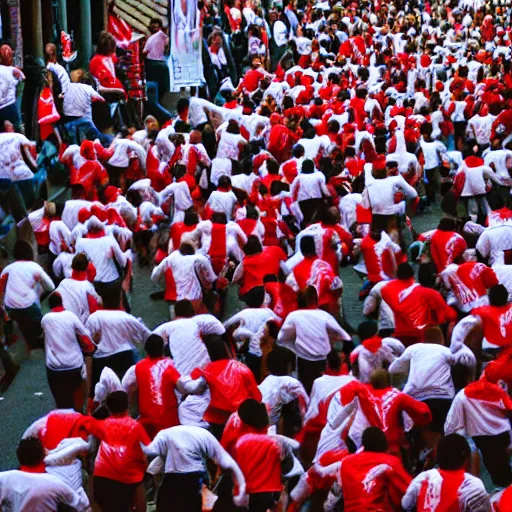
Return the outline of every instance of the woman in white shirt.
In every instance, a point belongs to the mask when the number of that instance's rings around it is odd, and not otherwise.
[[[21,118],[20,113],[16,104],[16,91],[18,83],[26,78],[19,69],[13,66],[13,50],[9,45],[5,44],[0,47],[0,124],[3,129],[4,122],[8,121],[14,125],[15,130],[19,130],[21,123]]]

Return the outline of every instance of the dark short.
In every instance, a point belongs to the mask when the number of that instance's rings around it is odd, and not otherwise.
[[[452,403],[452,399],[427,399],[422,402],[428,405],[432,415],[432,422],[424,428],[432,432],[440,433],[444,433],[444,425],[450,408]]]
[[[94,500],[101,508],[104,512],[129,512],[131,511],[136,489],[140,483],[128,484],[107,478],[95,476],[93,477],[94,493]]]
[[[56,403],[56,407],[60,409],[73,408],[74,406],[73,396],[76,390],[83,382],[82,371],[81,367],[74,369],[57,371],[59,370],[53,370],[47,367],[47,376],[49,387]]]

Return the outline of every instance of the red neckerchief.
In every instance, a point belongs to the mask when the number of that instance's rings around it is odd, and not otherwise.
[[[231,187],[230,186],[228,187],[217,187],[217,191],[222,192],[227,192],[231,191]]]
[[[346,368],[344,368],[345,365],[343,364],[338,371],[330,368],[327,368],[323,373],[328,376],[342,376],[348,374],[348,372]]]
[[[28,473],[46,473],[46,468],[44,462],[41,462],[41,463],[35,466],[31,466],[21,465],[19,469],[20,471]]]
[[[88,271],[84,271],[72,270],[72,273],[71,278],[78,281],[84,281],[88,279],[87,272]]]
[[[50,312],[54,313],[66,311],[65,310],[63,306],[58,306],[56,307],[51,309]]]
[[[104,230],[102,230],[97,233],[88,233],[86,236],[86,238],[91,239],[95,239],[100,238],[106,236],[106,234]]]

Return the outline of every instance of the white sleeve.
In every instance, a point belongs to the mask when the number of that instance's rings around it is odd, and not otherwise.
[[[45,429],[47,421],[47,414],[34,422],[26,429],[22,436],[22,439],[26,439],[32,437],[38,437],[40,432]]]
[[[388,369],[389,373],[406,373],[409,371],[411,352],[409,349],[406,349],[402,355],[392,363]]]
[[[457,323],[454,328],[452,334],[450,346],[450,351],[454,354],[460,350],[464,346],[466,338],[469,334],[480,322],[479,317],[473,316],[467,316]]]
[[[327,322],[326,327],[329,337],[333,341],[347,341],[351,340],[351,336],[338,324],[334,317],[330,316]]]
[[[41,268],[40,267],[37,277],[42,286],[44,290],[51,292],[55,289],[55,286],[52,280],[45,271]]]
[[[469,474],[466,474],[463,482],[458,491],[460,501],[463,507],[463,512],[489,512],[491,509],[489,494],[487,492],[483,483],[480,479]]]
[[[356,395],[353,400],[344,406],[341,401],[341,393],[337,392],[333,397],[329,405],[327,416],[327,422],[331,427],[332,429],[336,429],[342,425],[352,414],[356,412],[360,401]]]
[[[137,389],[137,382],[136,378],[135,365],[132,365],[127,371],[124,376],[122,380],[122,386],[126,392],[129,396],[133,394]]]
[[[424,480],[428,477],[428,473],[426,472],[421,473],[413,479],[401,501],[402,508],[406,511],[410,511],[414,510],[417,504],[418,497]]]
[[[296,327],[294,322],[288,317],[285,321],[280,330],[278,336],[277,340],[277,344],[283,346],[292,350],[294,350],[296,335]]]
[[[444,427],[445,435],[448,435],[452,433],[462,433],[465,429],[465,423],[464,406],[463,404],[465,396],[464,394],[464,390],[460,390],[455,397],[452,403],[447,416]]]
[[[168,267],[168,258],[165,258],[158,266],[153,269],[151,276],[151,281],[155,283],[158,283],[164,275]]]
[[[195,317],[195,318],[199,327],[200,332],[202,336],[210,335],[215,334],[220,336],[226,332],[225,326],[216,318],[212,315],[199,315]]]
[[[485,258],[489,257],[491,252],[490,240],[485,229],[482,234],[480,236],[477,242],[476,246],[476,250]]]

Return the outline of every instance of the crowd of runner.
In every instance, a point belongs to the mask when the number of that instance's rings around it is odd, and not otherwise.
[[[158,512],[248,511],[512,511],[511,429],[512,339],[512,126],[511,7],[477,0],[454,2],[321,2],[281,7],[226,1],[221,9],[207,2],[200,7],[218,90],[202,89],[179,98],[176,117],[163,125],[149,115],[139,131],[127,125],[116,136],[102,132],[92,119],[91,105],[125,89],[116,76],[115,37],[103,32],[88,74],[79,69],[70,73],[58,62],[54,44],[46,47],[48,83],[39,100],[40,140],[35,144],[20,133],[14,93],[23,72],[13,67],[10,47],[0,47],[0,120],[0,198],[3,214],[14,217],[18,238],[11,253],[2,251],[0,276],[2,391],[7,389],[20,370],[8,351],[16,324],[29,349],[44,347],[47,379],[56,407],[27,428],[16,450],[20,468],[0,473],[0,510],[47,512],[59,510],[143,511],[153,501]],[[130,312],[133,268],[148,265],[170,313],[153,332]],[[67,174],[72,198],[62,203],[41,200],[37,176],[43,166],[49,173],[57,167]],[[162,59],[168,39],[155,19],[144,52],[153,60]],[[361,278],[359,297],[345,294],[339,268],[350,266]],[[355,326],[343,314],[342,302],[362,300],[366,320]],[[411,218],[439,211],[439,223],[423,234],[414,231]],[[242,79],[233,85],[224,46],[226,40]],[[229,317],[225,300],[234,290],[244,308]],[[40,302],[47,299],[49,311],[43,315]],[[225,32],[214,25],[220,16]]]

